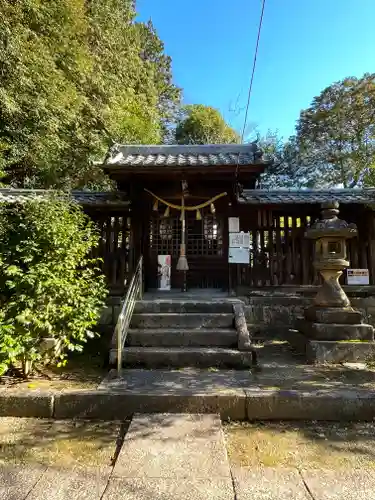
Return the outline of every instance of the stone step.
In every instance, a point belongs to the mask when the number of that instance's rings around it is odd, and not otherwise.
[[[233,313],[233,304],[239,300],[215,301],[178,300],[164,299],[159,300],[146,300],[138,301],[135,306],[135,313]]]
[[[131,328],[148,328],[152,329],[159,328],[208,328],[232,328],[234,323],[233,313],[211,313],[207,314],[203,313],[137,313],[133,315],[131,322]]]
[[[123,351],[123,364],[127,366],[151,368],[166,367],[176,368],[191,367],[225,367],[239,369],[245,369],[251,367],[252,352],[241,352],[235,349],[214,347],[209,348],[189,347],[126,347]],[[117,354],[116,349],[110,349],[110,364],[115,364],[117,359]]]
[[[165,329],[158,329],[130,329],[127,338],[127,345],[132,346],[155,347],[178,347],[187,346],[196,347],[200,346],[225,347],[237,347],[237,331],[234,329],[213,329],[205,328],[192,330],[186,329],[175,329],[171,328]]]

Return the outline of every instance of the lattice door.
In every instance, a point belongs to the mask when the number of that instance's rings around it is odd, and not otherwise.
[[[178,216],[165,218],[159,217],[152,218],[150,225],[150,250],[152,254],[161,255],[178,255],[181,241],[181,223]]]
[[[196,220],[196,212],[186,212],[186,250],[189,266],[187,276],[189,288],[224,288],[227,281],[227,263],[223,248],[223,227],[220,219],[211,214],[202,216],[202,220]],[[172,288],[181,288],[183,275],[176,270],[180,250],[181,238],[181,228],[180,213],[166,218],[157,214],[150,220],[149,247],[150,251],[149,274],[148,284],[150,288],[157,288],[157,255],[171,255],[172,263],[171,284]]]
[[[147,280],[149,288],[158,288],[157,267],[157,263],[158,255],[171,255],[172,259],[172,263],[171,284],[172,288],[177,288],[181,287],[181,277],[175,270],[180,249],[181,237],[181,223],[179,215],[174,215],[171,217],[164,217],[161,215],[156,214],[150,219],[149,238],[149,263],[147,273]]]
[[[189,214],[187,221],[187,255],[194,256],[221,256],[223,252],[223,234],[221,222],[218,218],[213,215],[205,215],[201,220],[197,220]]]

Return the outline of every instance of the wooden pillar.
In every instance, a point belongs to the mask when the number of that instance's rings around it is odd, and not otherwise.
[[[369,231],[368,229],[368,266],[370,277],[370,285],[375,285],[375,211],[369,211],[367,217]]]

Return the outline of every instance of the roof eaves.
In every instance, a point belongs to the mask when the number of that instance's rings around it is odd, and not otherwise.
[[[238,197],[238,202],[242,204],[317,204],[332,201],[337,201],[346,204],[375,204],[375,189],[370,188],[366,189],[342,189],[320,190],[246,190]]]
[[[124,193],[116,192],[100,192],[78,191],[72,191],[68,194],[78,203],[85,206],[102,206],[115,205],[128,206],[130,202]],[[31,200],[38,199],[42,201],[49,194],[58,194],[59,192],[54,190],[30,189],[22,189],[2,188],[0,191],[0,203],[24,203]]]

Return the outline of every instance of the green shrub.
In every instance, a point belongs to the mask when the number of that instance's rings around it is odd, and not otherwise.
[[[50,197],[44,200],[34,200],[21,204],[4,205],[0,207],[0,374],[15,366],[20,367],[26,375],[34,362],[48,360],[57,364],[63,363],[69,351],[81,351],[87,339],[94,336],[92,329],[98,321],[106,294],[105,281],[97,266],[99,260],[92,257],[92,250],[98,243],[98,236],[93,224],[76,203],[66,198]],[[54,340],[60,348],[58,352],[45,351],[46,338]]]

